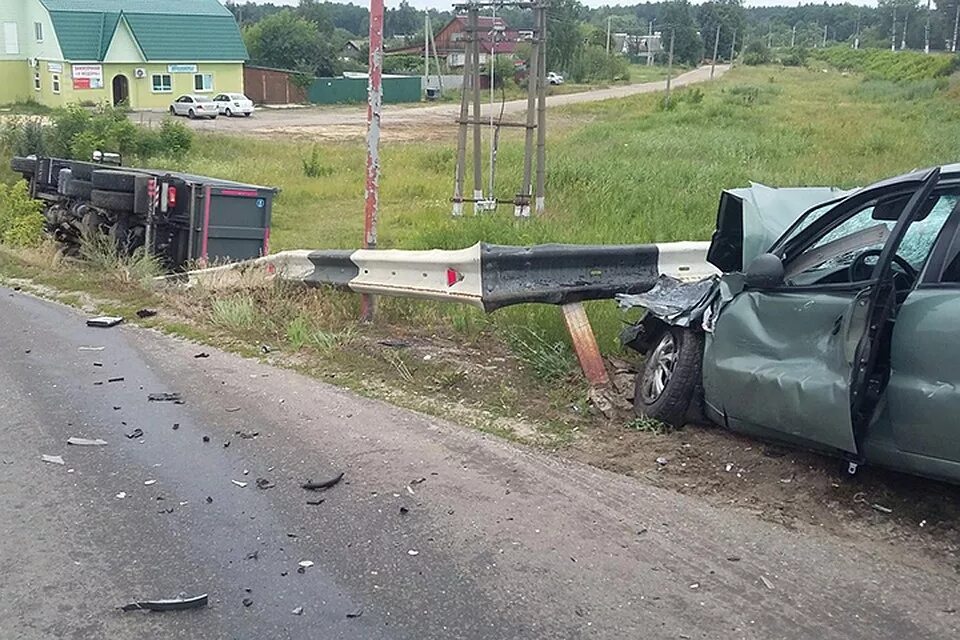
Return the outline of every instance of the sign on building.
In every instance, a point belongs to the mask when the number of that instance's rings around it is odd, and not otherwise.
[[[198,70],[198,65],[194,64],[171,64],[167,67],[169,73],[196,73]]]
[[[103,78],[103,70],[102,65],[82,64],[73,64],[71,71],[74,90],[89,89],[102,89],[104,85]]]

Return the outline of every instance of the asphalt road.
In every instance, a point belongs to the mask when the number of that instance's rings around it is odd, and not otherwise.
[[[79,312],[0,288],[0,325],[4,330],[0,376],[0,638],[188,638],[192,639],[377,638],[757,638],[957,638],[960,602],[955,570],[899,551],[766,524],[738,508],[718,508],[626,478],[512,445],[467,429],[373,401],[297,374],[134,327],[87,328]],[[172,613],[119,612],[116,607],[136,598],[172,597],[209,592],[208,608]],[[342,473],[345,481],[320,495],[305,491],[299,483]],[[180,392],[185,404],[147,402],[147,393]],[[70,436],[105,439],[107,447],[67,446]],[[41,454],[64,456],[64,466],[41,462]],[[258,490],[256,479],[265,477],[277,486]],[[144,430],[143,438],[125,438],[135,427]],[[297,573],[301,559],[316,565]]]
[[[279,109],[262,109],[250,117],[219,117],[215,120],[183,120],[196,130],[253,135],[316,135],[322,137],[340,138],[366,135],[366,104],[330,107]],[[404,138],[410,136],[421,139],[423,130],[439,127],[454,127],[459,114],[459,103],[448,102],[430,105],[384,105],[382,119],[384,136]],[[612,99],[665,90],[665,81],[611,86],[607,88],[547,97],[547,106],[552,107]],[[710,80],[710,67],[705,66],[680,74],[671,81],[674,88]],[[503,106],[504,119],[515,121],[526,109],[526,99],[506,101]],[[131,118],[138,123],[156,125],[166,116],[165,112],[144,112],[132,113]],[[482,118],[489,118],[487,96],[483,97]],[[718,65],[715,72],[718,77],[729,69],[729,65]],[[495,103],[495,111],[499,114],[502,105]]]

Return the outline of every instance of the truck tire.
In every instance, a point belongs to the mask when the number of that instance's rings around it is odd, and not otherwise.
[[[92,179],[92,174],[98,165],[92,163],[75,161],[70,163],[69,164],[73,178],[84,181],[90,182]]]
[[[97,212],[88,210],[82,217],[78,226],[82,237],[91,237],[98,233],[102,233],[105,222],[104,216]]]
[[[12,171],[25,175],[33,175],[36,173],[37,163],[36,158],[20,157],[15,156],[11,160],[10,164]]]
[[[115,191],[109,191],[94,189],[91,193],[90,201],[94,206],[112,211],[123,212],[132,212],[134,207],[134,194]]]
[[[131,193],[135,192],[135,182],[138,174],[125,171],[103,169],[99,169],[92,172],[92,182],[95,189],[103,191],[107,191]]]
[[[73,173],[71,178],[66,184],[64,188],[64,193],[68,196],[87,201],[91,200],[90,199],[93,186],[91,182],[77,178]]]
[[[703,351],[703,337],[701,333],[669,325],[649,353],[643,367],[637,376],[634,397],[634,410],[637,415],[655,419],[675,427],[680,427],[685,424],[692,401],[700,386]]]

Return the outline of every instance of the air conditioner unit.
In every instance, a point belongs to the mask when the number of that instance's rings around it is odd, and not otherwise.
[[[146,69],[142,68],[136,68],[134,72],[135,77],[139,79],[145,78],[147,74]]]
[[[36,58],[32,58],[32,57],[27,60],[29,66],[34,68],[39,66],[39,60]]]

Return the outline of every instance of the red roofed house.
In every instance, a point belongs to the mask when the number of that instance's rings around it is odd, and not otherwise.
[[[513,55],[519,43],[532,39],[532,32],[523,32],[513,29],[500,17],[479,16],[478,24],[480,31],[480,64],[486,64],[491,55]],[[465,50],[468,38],[468,16],[460,15],[455,17],[436,34],[435,39],[437,54],[444,57],[449,68],[456,68],[464,66]],[[387,54],[423,54],[423,45],[416,45],[390,51]]]

